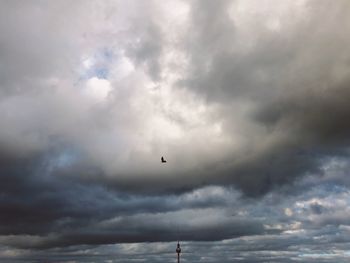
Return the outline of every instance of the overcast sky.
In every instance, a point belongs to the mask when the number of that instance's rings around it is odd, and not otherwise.
[[[350,260],[350,4],[347,0],[190,0],[148,0],[80,1],[0,0],[0,262],[22,262],[74,263],[87,262],[105,263],[122,262],[175,262],[176,241],[181,240],[183,262],[223,263],[234,262],[311,262],[344,263]],[[166,165],[159,162],[162,155],[167,161]]]

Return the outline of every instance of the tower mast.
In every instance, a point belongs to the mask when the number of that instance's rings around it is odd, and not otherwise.
[[[178,241],[176,250],[177,256],[177,263],[180,263],[180,255],[181,251],[180,244]]]

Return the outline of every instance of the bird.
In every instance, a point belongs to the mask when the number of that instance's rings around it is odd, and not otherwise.
[[[166,163],[167,162],[162,155],[161,159],[161,163]]]

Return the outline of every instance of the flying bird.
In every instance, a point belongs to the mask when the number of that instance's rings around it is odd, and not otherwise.
[[[161,160],[162,161],[160,162],[165,163],[167,162],[162,155]]]

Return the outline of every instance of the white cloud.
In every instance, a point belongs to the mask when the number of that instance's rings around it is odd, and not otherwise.
[[[85,94],[98,102],[105,100],[108,96],[112,89],[111,83],[108,80],[104,79],[100,79],[96,77],[92,77],[86,81],[86,87],[84,91]]]

